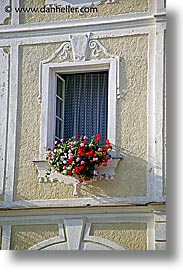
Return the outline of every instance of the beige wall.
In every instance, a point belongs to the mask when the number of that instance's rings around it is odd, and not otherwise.
[[[107,223],[105,224],[102,223],[98,224],[94,224],[92,225],[90,234],[94,236],[101,237],[107,239],[116,243],[124,247],[125,249],[130,250],[146,250],[147,248],[147,231],[146,224],[140,223],[115,223],[111,224]]]
[[[82,197],[101,196],[144,196],[146,192],[146,151],[147,143],[146,106],[147,76],[147,47],[148,39],[147,35],[135,35],[133,36],[126,36],[118,38],[108,38],[100,40],[103,44],[110,52],[123,58],[123,72],[121,76],[124,80],[124,96],[117,101],[117,148],[119,153],[125,153],[125,157],[120,163],[116,171],[116,175],[115,180],[111,183],[103,181],[92,184],[86,185],[81,189]],[[15,199],[60,199],[73,197],[73,187],[58,183],[38,183],[37,172],[31,161],[39,157],[40,129],[40,124],[41,106],[37,99],[39,92],[39,65],[41,61],[46,59],[58,48],[60,44],[56,44],[51,44],[24,46],[20,46],[20,77],[19,82],[20,86],[18,104],[19,108],[18,113],[18,134],[17,141],[16,172]]]
[[[36,244],[48,239],[58,236],[58,226],[56,225],[45,225],[47,224],[42,225],[38,225],[34,224],[35,225],[20,225],[12,226],[12,231],[10,247],[11,250],[26,250]]]
[[[101,5],[97,6],[99,12],[95,13],[89,13],[81,15],[82,14],[64,13],[20,13],[20,23],[22,24],[39,23],[49,22],[71,20],[81,19],[93,17],[102,17],[106,16],[124,14],[129,13],[144,12],[148,11],[148,1],[146,0],[118,0],[117,2],[112,4],[108,5],[103,2]],[[38,7],[40,8],[44,6],[45,1],[43,0],[37,0],[35,5],[35,1],[29,0],[21,0],[20,3],[21,3],[21,7]]]
[[[128,250],[147,250],[147,227],[145,223],[133,223],[127,222],[129,223],[95,223],[91,225],[90,235],[96,237],[100,237],[113,242],[123,247]],[[43,225],[39,225],[33,224],[35,225],[16,225],[12,226],[12,231],[11,235],[10,248],[12,250],[24,250],[28,249],[37,244],[41,242],[57,236],[59,235],[58,229],[58,225],[49,225],[47,224]],[[84,239],[81,241],[85,241]]]

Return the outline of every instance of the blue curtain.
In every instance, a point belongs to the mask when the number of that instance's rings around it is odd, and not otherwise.
[[[85,135],[89,137],[100,132],[101,136],[101,140],[105,141],[107,137],[108,106],[108,72],[98,72],[96,73],[91,73],[68,75],[61,75],[65,80],[64,117],[64,138],[75,136],[77,134]]]

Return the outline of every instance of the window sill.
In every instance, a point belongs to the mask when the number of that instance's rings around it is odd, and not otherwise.
[[[78,196],[78,191],[77,189],[79,182],[76,178],[70,176],[66,176],[62,174],[54,172],[53,171],[49,177],[50,178],[45,177],[46,170],[49,168],[49,165],[47,160],[34,160],[32,161],[36,167],[38,171],[38,179],[40,183],[43,182],[49,181],[53,182],[58,181],[61,183],[62,183],[74,186],[74,190],[73,194],[74,196]],[[124,157],[117,155],[112,155],[112,162],[108,163],[108,166],[104,167],[104,166],[97,167],[96,169],[99,173],[100,174],[105,176],[104,180],[114,180],[115,174],[115,168],[117,167],[118,163]]]

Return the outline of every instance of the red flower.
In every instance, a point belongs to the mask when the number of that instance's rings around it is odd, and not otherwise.
[[[74,171],[75,174],[79,175],[82,171],[84,168],[84,166],[77,166]]]
[[[108,162],[108,158],[106,156],[104,159],[105,164],[106,163]]]
[[[102,134],[96,134],[97,140],[100,141],[101,135]]]
[[[76,134],[76,138],[80,138],[80,134]]]
[[[108,138],[106,141],[106,144],[110,145],[110,142]]]
[[[70,158],[68,161],[69,166],[74,160],[74,158]]]
[[[85,156],[92,157],[94,153],[94,152],[93,148],[92,150],[91,150],[85,154],[87,155]]]
[[[83,142],[85,146],[87,143],[87,141],[85,140]]]
[[[72,172],[70,171],[68,171],[68,175],[71,176],[72,176]]]
[[[86,150],[82,147],[83,148],[78,149],[77,154],[80,156],[84,156],[84,150]]]
[[[103,163],[103,167],[104,165],[106,168],[107,164],[108,163]]]
[[[90,179],[91,178],[87,176],[83,179],[86,181],[89,181]]]
[[[83,179],[81,178],[79,178],[79,182],[82,183],[83,181]]]

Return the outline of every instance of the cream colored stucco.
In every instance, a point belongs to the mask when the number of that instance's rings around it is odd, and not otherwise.
[[[124,247],[125,249],[130,250],[147,250],[147,227],[145,223],[111,223],[113,224],[108,223],[102,224],[104,223],[92,224],[90,235],[91,235],[104,238],[114,242]]]
[[[147,47],[148,39],[147,35],[136,35],[132,36],[127,36],[119,38],[109,38],[100,40],[103,44],[110,52],[123,58],[123,71],[121,74],[124,84],[124,96],[117,101],[117,151],[123,154],[125,153],[125,157],[120,163],[116,171],[116,175],[115,179],[112,183],[103,181],[83,186],[80,191],[83,197],[104,196],[144,196],[146,192],[146,158],[147,136],[146,113],[147,68]],[[39,65],[41,61],[46,59],[58,48],[60,44],[50,44],[27,46],[20,46],[20,77],[19,81],[20,87],[18,105],[18,133],[17,142],[16,169],[15,199],[56,199],[69,198],[73,197],[73,187],[58,183],[38,183],[37,173],[36,168],[32,165],[32,160],[38,159],[39,155],[40,131],[40,124],[41,106],[37,99],[39,92]]]
[[[146,0],[118,0],[117,2],[109,5],[109,4],[102,3],[101,5],[97,6],[99,12],[95,13],[91,13],[81,14],[83,15],[76,13],[29,13],[21,12],[20,15],[20,23],[23,24],[37,23],[52,22],[57,21],[72,20],[77,19],[79,20],[84,18],[97,17],[101,17],[115,15],[130,13],[145,12],[148,10],[148,1]],[[35,5],[35,1],[29,0],[21,0],[20,2],[20,6],[29,8],[30,7],[36,7],[40,8],[44,6],[45,1],[43,0],[37,0]]]
[[[25,250],[29,248],[42,241],[58,236],[58,225],[48,225],[44,224],[40,225],[34,225],[36,224],[32,225],[20,225],[12,226],[11,244],[10,247],[11,250]]]

